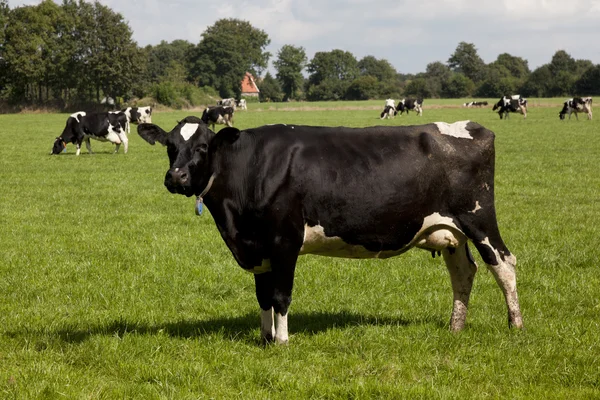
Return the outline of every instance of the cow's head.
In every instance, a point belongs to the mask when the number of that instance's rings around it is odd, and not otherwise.
[[[211,174],[210,167],[209,146],[215,135],[198,117],[190,116],[179,122],[171,132],[167,132],[156,125],[148,123],[138,124],[138,134],[145,140],[152,145],[158,142],[167,147],[167,153],[169,158],[170,168],[166,174],[164,184],[171,193],[183,194],[187,196],[199,195],[207,185]]]
[[[66,144],[62,138],[63,137],[57,137],[54,143],[50,154],[53,155],[57,155],[61,153],[66,147]]]

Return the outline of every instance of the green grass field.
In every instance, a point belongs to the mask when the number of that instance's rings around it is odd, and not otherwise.
[[[409,125],[440,121],[475,120],[496,133],[496,205],[502,236],[518,260],[518,287],[526,330],[509,331],[502,293],[480,259],[465,330],[455,335],[448,331],[453,295],[444,261],[418,249],[384,261],[354,260],[304,256],[299,260],[291,309],[289,346],[260,346],[259,317],[252,276],[238,267],[219,235],[210,214],[194,216],[194,200],[170,194],[162,184],[168,164],[165,148],[148,145],[132,130],[128,155],[112,154],[112,145],[91,141],[95,154],[75,157],[72,144],[65,155],[48,156],[54,139],[63,130],[67,114],[0,115],[0,399],[135,399],[456,398],[600,398],[600,223],[600,121],[558,120],[561,99],[543,99],[534,104],[557,104],[552,107],[530,107],[527,120],[515,114],[505,122],[489,109],[451,108],[465,101],[426,101],[423,118],[412,114],[381,122],[378,117],[384,101],[329,103],[249,104],[249,111],[236,113],[235,126],[244,128],[273,123],[340,126]],[[168,130],[190,112],[157,112],[152,121]]]

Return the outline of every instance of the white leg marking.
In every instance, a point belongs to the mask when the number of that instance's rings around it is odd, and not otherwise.
[[[80,154],[81,148],[80,144],[77,144],[76,147],[77,148],[76,151],[76,156],[79,156]],[[88,146],[88,150],[91,154],[91,150]],[[87,146],[87,141],[86,144]]]
[[[287,344],[288,340],[288,324],[287,319],[288,315],[282,315],[278,313],[276,315],[276,333],[275,337],[276,343],[281,344]]]
[[[272,308],[268,310],[261,310],[261,337],[267,341],[272,341],[275,337],[275,328],[273,316],[273,310]]]

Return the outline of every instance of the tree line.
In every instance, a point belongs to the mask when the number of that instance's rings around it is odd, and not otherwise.
[[[246,72],[253,73],[259,83],[261,101],[316,100],[356,100],[408,96],[432,98],[499,97],[509,92],[532,97],[547,97],[581,95],[597,95],[600,91],[600,67],[587,60],[576,60],[563,50],[557,51],[548,63],[531,71],[525,59],[505,53],[499,55],[495,61],[486,64],[478,54],[474,44],[461,42],[446,61],[436,61],[427,65],[425,73],[401,74],[387,60],[369,56],[358,59],[350,52],[338,49],[318,52],[309,61],[304,48],[290,44],[282,46],[274,57],[266,49],[270,42],[268,34],[245,21],[236,19],[220,19],[202,33],[198,43],[180,40],[139,47],[132,38],[133,32],[122,15],[97,2],[65,0],[59,5],[50,0],[46,0],[37,5],[10,8],[7,0],[0,0],[0,100],[15,105],[51,106],[62,109],[89,104],[96,104],[109,97],[120,103],[133,102],[158,102],[175,108],[205,104],[215,97],[241,97],[240,83]],[[275,71],[274,75],[267,71],[270,60]]]

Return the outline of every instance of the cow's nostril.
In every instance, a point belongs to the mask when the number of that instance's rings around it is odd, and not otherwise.
[[[187,182],[188,178],[188,173],[184,172],[182,172],[179,177],[180,181],[182,184]]]

